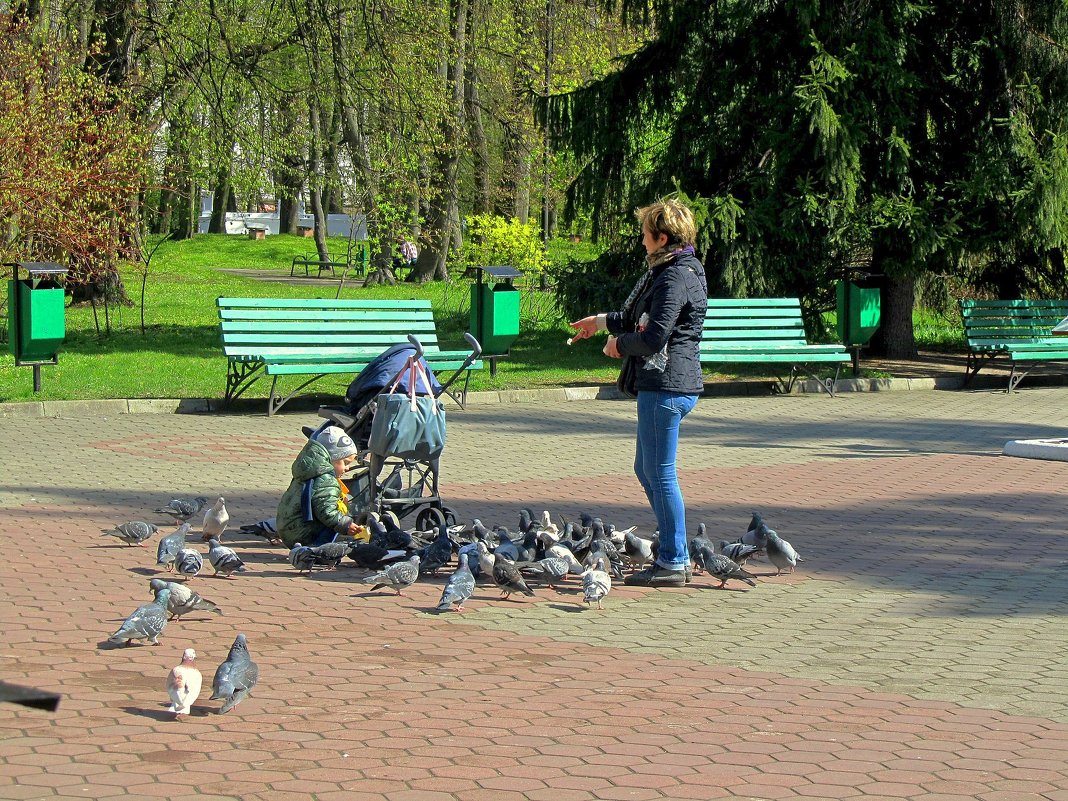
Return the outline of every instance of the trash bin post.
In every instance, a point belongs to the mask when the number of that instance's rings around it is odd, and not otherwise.
[[[41,364],[58,364],[58,349],[65,337],[64,306],[64,291],[59,282],[68,269],[52,262],[16,262],[5,265],[12,267],[12,279],[8,283],[9,350],[14,357],[16,366],[31,366],[33,370],[33,392],[39,394],[41,387]],[[19,279],[20,268],[27,273],[27,278]]]

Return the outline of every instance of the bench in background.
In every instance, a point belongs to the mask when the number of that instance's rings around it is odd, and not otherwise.
[[[463,408],[471,370],[481,368],[483,362],[472,358],[472,351],[440,350],[430,300],[345,300],[249,298],[217,298],[222,341],[227,363],[225,402],[228,406],[264,374],[272,377],[267,414],[272,415],[306,387],[328,374],[355,374],[392,344],[406,343],[408,334],[416,336],[423,347],[425,359],[434,372],[453,370],[453,376],[441,382],[447,385],[463,371],[464,382],[459,394],[446,390]],[[311,376],[284,397],[277,394],[279,376]]]
[[[1068,341],[1063,337],[1053,336],[1052,329],[1068,315],[1068,300],[963,300],[959,301],[968,353],[965,378],[965,387],[984,366],[999,356],[1008,356],[1011,369],[1007,391],[1011,392],[1033,368],[1044,362],[1068,360]]]
[[[701,364],[731,363],[789,365],[790,373],[786,380],[776,374],[779,385],[785,392],[790,392],[798,376],[803,373],[808,374],[832,397],[841,366],[852,361],[851,353],[841,344],[815,345],[806,341],[799,299],[793,298],[746,299],[715,299],[709,298],[700,345]],[[816,364],[835,365],[835,379],[821,380],[810,369]]]

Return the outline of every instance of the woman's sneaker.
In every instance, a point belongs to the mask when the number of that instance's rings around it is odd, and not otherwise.
[[[684,587],[686,582],[686,570],[672,570],[656,565],[627,576],[624,580],[624,584],[630,586],[663,587]]]

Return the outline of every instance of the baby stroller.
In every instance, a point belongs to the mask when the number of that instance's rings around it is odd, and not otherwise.
[[[445,408],[439,398],[481,353],[481,346],[470,333],[464,335],[473,351],[444,384],[438,381],[423,356],[422,346],[414,335],[408,335],[409,342],[391,346],[366,366],[348,387],[345,406],[321,406],[318,413],[328,421],[308,435],[313,435],[327,425],[337,425],[347,432],[359,450],[359,465],[344,479],[353,496],[355,509],[379,512],[391,511],[400,519],[416,511],[415,527],[424,530],[444,524],[455,525],[455,513],[442,503],[438,487],[441,455],[445,436]],[[383,402],[388,408],[379,408]]]

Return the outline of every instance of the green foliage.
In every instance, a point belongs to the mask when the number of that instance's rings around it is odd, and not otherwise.
[[[522,223],[517,218],[507,219],[493,215],[474,215],[466,218],[467,233],[461,258],[464,267],[499,265],[509,265],[523,272],[529,279],[541,275],[549,264],[549,260],[545,253],[539,228],[532,222]]]
[[[31,29],[0,16],[0,260],[52,260],[70,264],[74,282],[111,267],[118,256],[127,250],[132,227],[131,201],[145,184],[146,138],[144,130],[132,119],[129,97],[86,72],[70,44],[56,38],[39,39]]]

